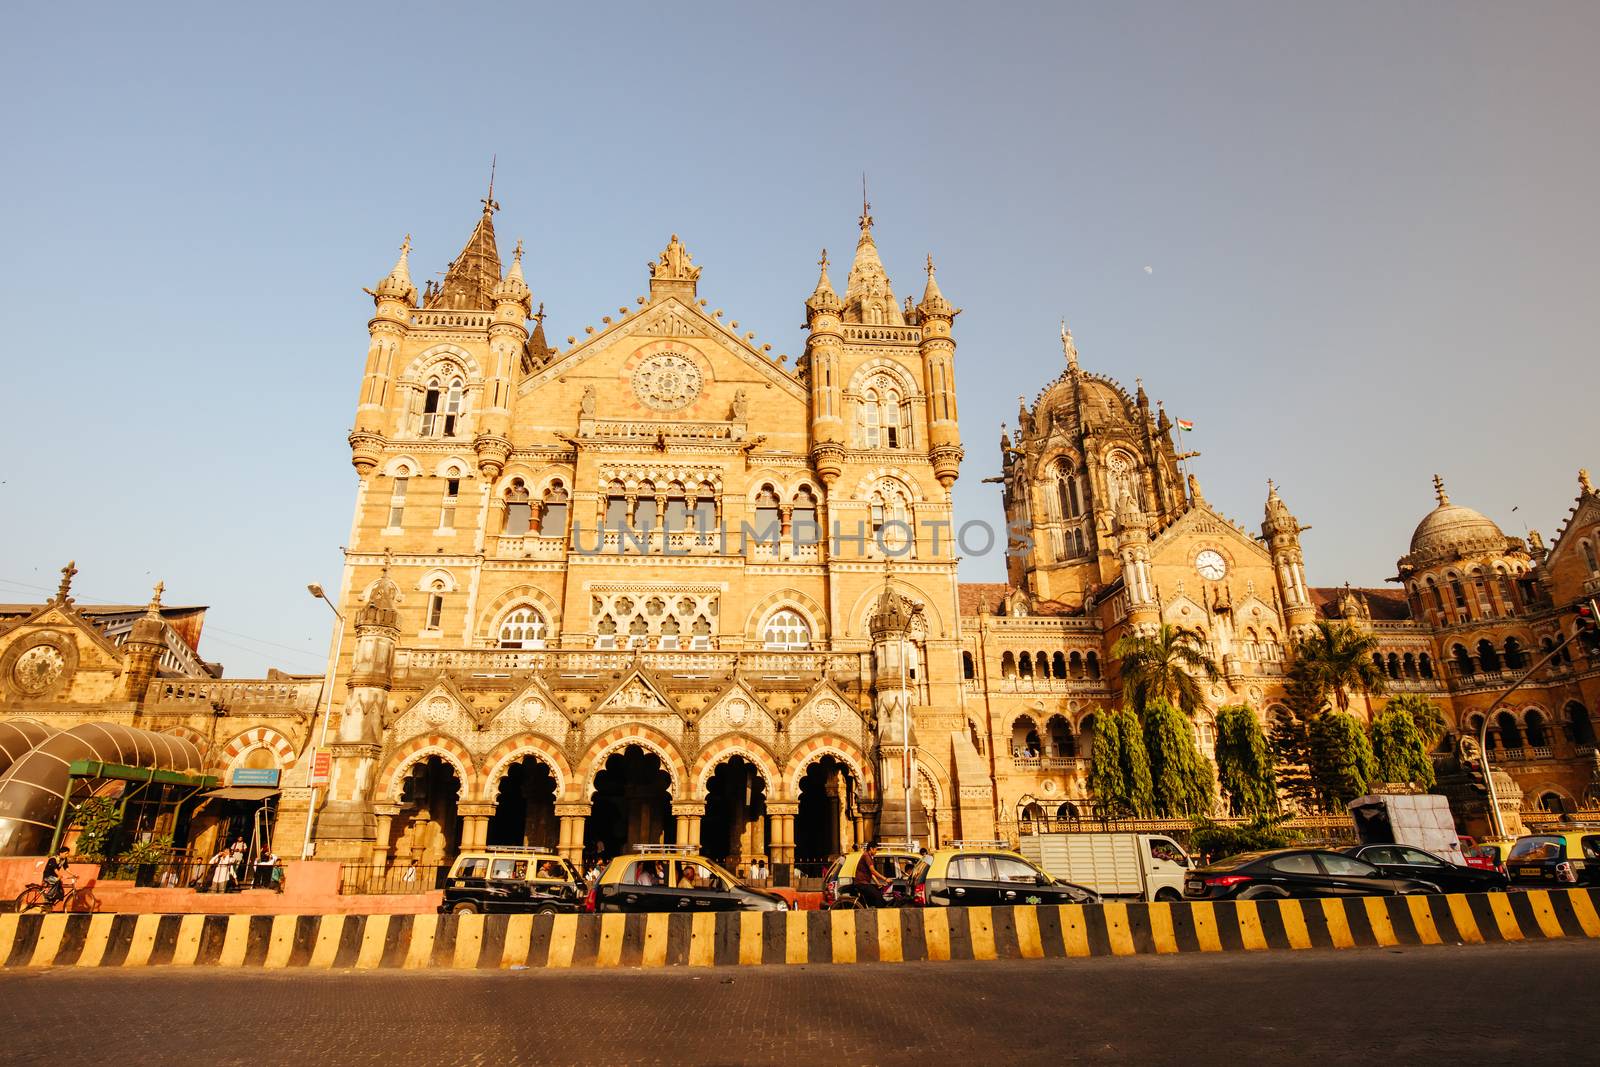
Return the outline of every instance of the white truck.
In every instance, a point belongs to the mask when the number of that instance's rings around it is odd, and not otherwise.
[[[1054,877],[1090,888],[1104,896],[1141,899],[1148,901],[1173,901],[1182,899],[1184,875],[1193,864],[1186,851],[1170,838],[1155,834],[1111,832],[1029,833],[1020,837],[1020,853]]]
[[[1433,794],[1374,794],[1358,798],[1347,805],[1361,844],[1402,844],[1430,852],[1453,864],[1466,865],[1461,842],[1447,798]]]

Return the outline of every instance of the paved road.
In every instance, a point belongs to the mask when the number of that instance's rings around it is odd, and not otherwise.
[[[1560,942],[1498,946],[1004,962],[634,971],[331,974],[145,970],[119,974],[56,971],[0,973],[0,1063],[115,1062],[227,1065],[604,1063],[781,1064],[824,1067],[901,1062],[929,1067],[1074,1061],[1200,1064],[1284,1054],[1324,1064],[1589,1062],[1600,1043],[1600,1017],[1592,998],[1592,980],[1600,971],[1600,943]]]

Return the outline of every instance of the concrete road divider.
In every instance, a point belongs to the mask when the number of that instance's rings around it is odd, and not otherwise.
[[[835,912],[561,915],[314,915],[0,914],[0,959],[6,967],[76,966],[101,968],[167,966],[340,969],[643,967],[972,960],[1425,945],[1570,938],[1600,938],[1600,889],[1490,894],[1177,903],[945,908]]]

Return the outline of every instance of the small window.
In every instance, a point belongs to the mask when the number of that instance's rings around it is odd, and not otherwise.
[[[958,880],[977,881],[995,881],[994,865],[991,857],[979,855],[964,855],[951,858],[949,866],[949,878]]]
[[[460,478],[451,477],[447,479],[445,495],[441,512],[440,529],[453,529],[459,494],[460,484]]]
[[[521,479],[514,479],[505,496],[506,507],[504,527],[504,533],[508,536],[521,536],[529,532],[531,521],[530,494]]]
[[[1293,874],[1316,874],[1320,873],[1314,857],[1308,854],[1292,854],[1274,859],[1269,865],[1272,870],[1279,872]]]
[[[443,597],[441,593],[435,592],[429,596],[425,629],[430,630],[438,630],[441,626]]]
[[[403,524],[404,510],[409,480],[409,476],[403,474],[395,477],[391,496],[387,524],[388,528],[400,528]]]

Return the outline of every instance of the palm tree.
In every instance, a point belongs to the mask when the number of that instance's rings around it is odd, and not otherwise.
[[[1295,661],[1291,669],[1293,680],[1314,694],[1319,705],[1330,693],[1339,712],[1348,712],[1351,690],[1379,696],[1385,690],[1385,675],[1372,659],[1380,644],[1375,635],[1358,630],[1349,623],[1318,619],[1314,628],[1296,642],[1294,650]]]
[[[1162,623],[1157,633],[1147,636],[1130,633],[1118,639],[1111,652],[1119,659],[1125,702],[1142,717],[1150,703],[1168,700],[1192,717],[1204,704],[1204,696],[1197,674],[1212,682],[1220,677],[1220,671],[1211,656],[1203,636],[1197,631]]]

